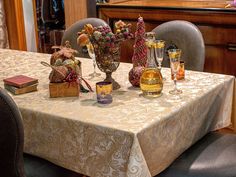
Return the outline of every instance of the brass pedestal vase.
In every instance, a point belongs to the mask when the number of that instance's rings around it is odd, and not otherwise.
[[[107,82],[112,82],[113,88],[113,90],[119,89],[120,87],[119,83],[115,81],[112,77],[112,73],[117,69],[120,63],[120,43],[111,43],[110,46],[108,42],[108,45],[104,46],[96,44],[93,44],[96,57],[96,62],[99,69],[106,74],[106,78],[103,80]]]

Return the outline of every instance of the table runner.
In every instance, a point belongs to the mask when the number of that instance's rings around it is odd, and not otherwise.
[[[45,54],[17,51],[4,49],[0,49],[0,86],[4,87],[1,79],[19,74],[24,74],[39,79],[38,91],[21,95],[12,96],[19,107],[23,117],[25,136],[25,142],[24,151],[31,154],[39,156],[61,166],[93,177],[110,176],[148,177],[153,176],[159,173],[167,167],[185,150],[209,131],[215,130],[230,125],[230,120],[232,109],[232,101],[235,78],[232,76],[200,72],[186,71],[186,80],[178,82],[178,87],[184,91],[179,99],[174,99],[168,92],[173,86],[173,82],[170,78],[170,70],[167,68],[163,68],[163,76],[168,79],[164,82],[163,94],[160,98],[148,99],[142,97],[139,89],[132,87],[128,80],[128,72],[133,65],[121,63],[117,71],[113,73],[113,77],[120,83],[121,89],[113,92],[113,103],[106,106],[97,103],[95,93],[81,94],[79,98],[74,97],[70,98],[49,98],[48,87],[48,76],[51,69],[41,65],[39,61],[44,61],[49,62],[50,55]],[[84,76],[92,71],[92,60],[79,58],[82,62],[82,70]],[[95,88],[95,81],[87,81]]]

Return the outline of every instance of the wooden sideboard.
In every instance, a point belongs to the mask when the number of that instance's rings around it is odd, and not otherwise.
[[[160,24],[172,20],[186,20],[191,22],[198,26],[203,35],[206,48],[206,55],[204,71],[209,72],[229,74],[236,76],[236,8],[225,9],[226,4],[227,5],[226,1],[218,0],[152,0],[143,0],[137,1],[134,0],[130,1],[126,1],[114,3],[98,4],[97,7],[99,17],[107,21],[112,28],[114,27],[114,22],[121,19],[132,24],[132,31],[134,32],[136,28],[137,18],[141,15],[144,19],[146,27],[146,31],[150,31]],[[133,46],[134,40],[123,43],[122,49],[121,61],[126,62],[131,62],[133,51]]]

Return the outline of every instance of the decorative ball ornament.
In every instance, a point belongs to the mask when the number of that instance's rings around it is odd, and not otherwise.
[[[140,78],[144,69],[144,67],[142,66],[137,66],[135,67],[134,67],[130,70],[129,75],[129,80],[131,84],[135,87],[139,87],[140,85]]]

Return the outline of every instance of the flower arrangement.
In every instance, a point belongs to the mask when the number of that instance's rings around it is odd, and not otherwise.
[[[113,86],[113,89],[117,89],[120,87],[119,84],[112,79],[111,74],[118,68],[120,61],[120,44],[127,39],[133,38],[133,34],[129,31],[131,31],[131,24],[127,24],[120,20],[115,23],[115,30],[114,34],[109,26],[102,26],[94,27],[90,24],[86,24],[81,32],[78,32],[78,35],[77,42],[79,46],[87,46],[88,50],[94,50],[96,61],[98,67],[101,71],[106,73],[106,77],[104,81],[112,82]],[[88,45],[91,44],[93,45]]]
[[[77,59],[75,59],[74,54],[78,52],[70,47],[69,41],[66,41],[65,46],[54,46],[51,48],[58,50],[52,54],[50,60],[50,64],[47,63],[43,61],[40,63],[44,65],[44,66],[51,67],[51,71],[49,77],[50,82],[49,86],[50,92],[50,97],[71,96],[78,96],[81,86],[82,86],[81,81],[85,81],[84,82],[91,92],[92,90],[88,83],[82,78],[81,67],[81,62]],[[62,90],[59,93],[58,90]]]
[[[81,76],[81,63],[79,60],[75,59],[74,54],[78,52],[77,51],[71,48],[69,41],[66,41],[65,46],[53,46],[52,48],[56,50],[51,56],[50,60],[50,64],[49,64],[45,62],[41,62],[43,65],[48,66],[52,68],[52,70],[49,76],[50,83],[58,83],[67,82],[71,83],[73,82],[77,82],[78,77]]]
[[[71,60],[75,61],[75,57],[74,56],[77,52],[78,54],[77,50],[72,49],[69,41],[66,41],[65,44],[65,46],[53,46],[52,49],[56,50],[58,50],[51,55],[50,63],[51,65],[58,64],[62,61],[64,61],[68,59],[73,59]]]
[[[115,43],[119,43],[127,39],[129,39],[133,37],[133,35],[130,31],[131,24],[126,24],[122,21],[121,20],[115,23],[115,33],[113,33],[109,26],[102,26],[94,27],[90,24],[86,24],[81,32],[78,32],[79,37],[78,35],[77,41],[78,45],[82,46],[86,46],[89,43],[100,45],[104,47],[114,47],[115,45]]]

